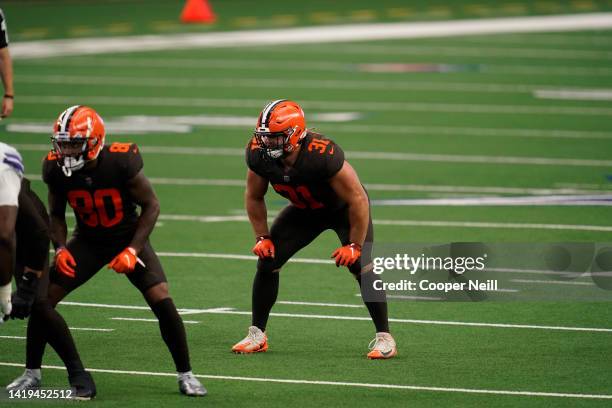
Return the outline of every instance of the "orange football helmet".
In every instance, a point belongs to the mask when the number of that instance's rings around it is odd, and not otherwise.
[[[102,119],[95,110],[90,107],[81,105],[76,105],[67,109],[60,114],[53,128],[52,141],[54,152],[57,156],[58,162],[66,176],[70,176],[72,172],[81,169],[87,161],[95,160],[98,156],[104,145],[105,135],[105,127]]]
[[[306,135],[307,131],[304,113],[301,107],[295,102],[288,100],[281,99],[270,102],[263,109],[258,118],[254,134],[259,146],[266,157],[272,159],[277,159],[282,157],[295,150],[301,141]]]

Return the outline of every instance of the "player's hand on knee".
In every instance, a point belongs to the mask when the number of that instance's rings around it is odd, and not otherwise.
[[[252,252],[260,258],[275,258],[275,248],[270,236],[266,235],[256,237],[256,243],[252,250]]]
[[[61,247],[56,250],[55,259],[55,266],[58,271],[64,275],[74,279],[75,276],[75,268],[77,264],[69,250],[65,247]]]
[[[135,270],[138,259],[135,249],[131,247],[127,247],[112,260],[108,266],[109,269],[113,269],[118,273],[129,273]]]
[[[351,266],[360,258],[361,254],[361,245],[354,243],[352,243],[341,247],[335,250],[330,258],[335,258],[335,262],[337,267],[342,266]]]

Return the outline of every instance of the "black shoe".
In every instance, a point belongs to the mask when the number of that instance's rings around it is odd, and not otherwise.
[[[73,399],[82,400],[88,400],[93,399],[96,395],[96,387],[92,377],[89,372],[83,370],[70,374],[68,379],[71,386],[74,392]]]

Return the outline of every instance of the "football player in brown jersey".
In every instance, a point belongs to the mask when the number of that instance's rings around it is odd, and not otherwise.
[[[148,179],[143,172],[143,161],[137,146],[130,143],[115,143],[105,147],[105,130],[103,121],[93,108],[76,104],[61,113],[54,126],[52,139],[53,149],[43,161],[43,179],[48,187],[51,240],[55,248],[55,260],[50,272],[49,302],[53,307],[75,289],[82,285],[104,266],[126,276],[141,293],[158,320],[161,334],[175,362],[180,393],[192,396],[203,396],[207,392],[191,371],[184,325],[169,294],[165,275],[158,258],[148,240],[159,214],[159,202]],[[73,209],[77,225],[69,241],[67,235],[67,226],[65,218],[66,203]],[[137,205],[141,210],[139,215],[136,210]]]
[[[266,351],[269,346],[265,330],[270,311],[277,298],[280,269],[295,253],[313,241],[319,234],[328,229],[335,230],[342,245],[331,254],[338,266],[347,266],[359,283],[364,301],[376,328],[376,334],[367,357],[371,359],[388,359],[398,354],[395,341],[389,332],[385,292],[376,292],[373,297],[372,284],[374,279],[371,262],[373,232],[368,195],[352,166],[345,160],[343,150],[331,140],[307,129],[303,111],[297,103],[287,100],[277,100],[267,104],[259,115],[254,135],[246,149],[247,174],[245,198],[245,206],[256,237],[253,251],[259,258],[252,291],[252,324],[246,337],[231,349],[237,353],[250,353]],[[267,211],[264,198],[269,186],[291,202],[278,214],[269,231],[267,220]]]

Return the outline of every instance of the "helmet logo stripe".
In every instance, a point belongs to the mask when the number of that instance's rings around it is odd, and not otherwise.
[[[66,110],[60,119],[61,122],[59,131],[62,132],[67,132],[69,128],[70,120],[72,117],[74,113],[80,106],[81,105],[74,105]]]
[[[271,116],[271,112],[272,112],[275,106],[284,101],[286,101],[286,99],[280,99],[269,103],[264,109],[262,116],[262,120],[261,125],[263,127],[269,128],[269,121]]]

